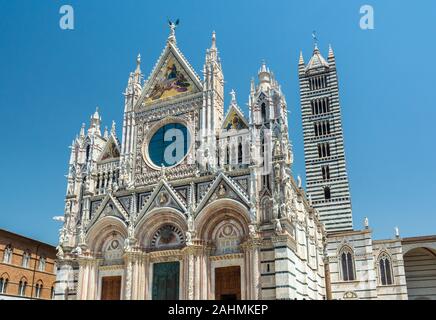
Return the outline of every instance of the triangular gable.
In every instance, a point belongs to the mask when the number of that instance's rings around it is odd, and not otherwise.
[[[149,78],[147,81],[139,100],[139,104],[151,105],[163,101],[178,98],[202,91],[202,85],[199,77],[179,50],[173,43],[168,42],[163,52]]]
[[[99,161],[104,161],[112,159],[118,159],[120,156],[120,149],[119,144],[116,138],[112,135],[111,135],[106,143],[106,144],[99,158]]]
[[[108,194],[103,200],[87,226],[87,231],[100,219],[106,216],[113,216],[118,218],[124,221],[128,221],[128,214],[121,204],[120,204],[118,200],[113,197],[112,195]]]
[[[222,129],[226,130],[235,129],[237,130],[248,129],[249,125],[243,114],[239,108],[234,104],[232,104],[229,109],[223,123]]]
[[[230,177],[226,176],[222,171],[217,177],[208,190],[198,205],[196,209],[196,214],[198,214],[205,206],[214,201],[221,198],[229,198],[240,202],[246,205],[248,209],[250,206],[250,202],[247,195],[237,183],[233,181]]]
[[[141,209],[139,213],[138,219],[135,221],[139,222],[145,214],[155,208],[169,207],[177,210],[183,213],[187,212],[187,208],[186,204],[172,187],[168,184],[166,180],[162,180],[155,188],[145,204]]]

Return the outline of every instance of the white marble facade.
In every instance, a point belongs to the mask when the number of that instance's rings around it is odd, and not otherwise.
[[[370,229],[328,234],[310,198],[306,196],[299,178],[295,181],[292,175],[293,154],[289,134],[286,100],[277,81],[265,63],[261,64],[256,81],[252,79],[249,97],[249,117],[243,114],[232,90],[230,106],[224,107],[224,78],[214,32],[211,46],[206,52],[202,79],[196,73],[177,45],[175,33],[176,24],[170,23],[171,31],[163,51],[147,80],[143,80],[139,55],[135,71],[130,74],[126,90],[121,142],[117,137],[115,123],[102,133],[100,111],[96,110],[87,129],[83,126],[71,146],[64,220],[58,247],[58,271],[55,295],[57,299],[81,299],[85,300],[114,299],[138,300],[145,299],[349,299],[408,298],[401,238],[373,242]],[[183,153],[173,164],[162,158],[160,147],[166,138],[167,128],[179,128],[188,142],[180,147]],[[389,257],[394,280],[392,285],[381,287],[378,262],[384,252]],[[354,278],[344,281],[341,272],[341,255],[345,247],[350,251]]]

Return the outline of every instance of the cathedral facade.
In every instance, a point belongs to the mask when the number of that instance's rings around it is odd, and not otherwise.
[[[83,126],[71,145],[64,222],[59,237],[57,282],[55,292],[56,299],[297,299],[408,298],[401,238],[397,237],[380,243],[372,242],[369,226],[360,232],[352,229],[351,206],[345,162],[333,51],[326,62],[316,47],[308,66],[300,59],[300,75],[307,170],[308,178],[307,195],[299,178],[295,181],[292,174],[293,153],[289,133],[286,100],[274,75],[263,62],[256,78],[251,81],[247,118],[243,113],[232,90],[230,106],[224,106],[224,77],[214,32],[210,47],[206,52],[202,78],[197,74],[178,47],[175,34],[176,24],[171,23],[166,45],[149,77],[144,82],[139,55],[136,70],[130,74],[126,90],[121,142],[117,136],[114,122],[110,131],[102,130],[99,109],[91,117],[89,127]],[[380,257],[384,257],[384,272],[379,276]]]

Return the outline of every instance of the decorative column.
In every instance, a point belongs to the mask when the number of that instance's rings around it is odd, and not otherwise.
[[[250,238],[245,242],[241,246],[244,252],[245,262],[246,284],[247,291],[245,297],[246,299],[255,300],[261,299],[260,266],[260,250],[262,241],[257,235]]]
[[[201,273],[201,266],[200,262],[202,254],[203,249],[201,245],[192,244],[188,244],[182,251],[183,252],[185,269],[184,269],[186,288],[184,299],[191,300],[200,299]]]
[[[77,297],[78,300],[93,300],[98,299],[97,294],[98,290],[98,267],[100,263],[100,259],[96,259],[89,256],[82,256],[78,258],[79,266],[78,288]]]
[[[125,300],[136,300],[145,299],[144,294],[142,294],[142,290],[141,285],[144,281],[143,277],[144,269],[143,259],[143,255],[140,251],[135,248],[128,251],[124,254],[125,263],[126,267],[125,282]]]
[[[143,253],[139,262],[139,266],[138,270],[139,274],[138,295],[138,300],[150,300],[149,293],[149,289],[151,285],[150,280],[151,280],[149,275],[150,263],[150,259],[149,254],[145,254]]]

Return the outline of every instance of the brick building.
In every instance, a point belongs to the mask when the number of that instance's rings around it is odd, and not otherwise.
[[[54,294],[55,270],[56,249],[51,245],[32,239],[1,229],[0,230],[0,300],[9,299],[51,299]]]

